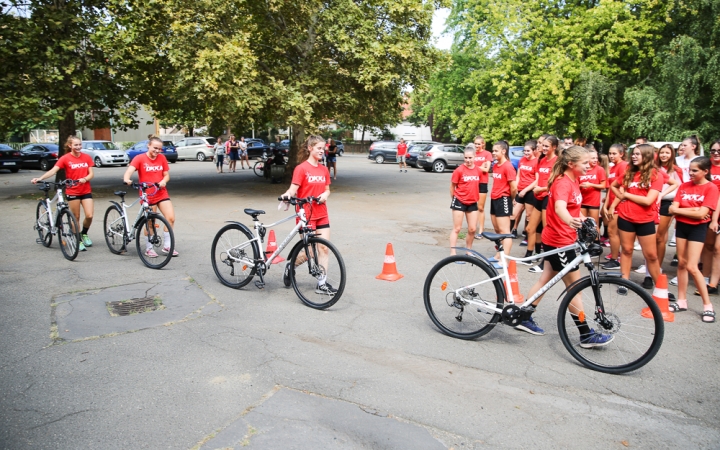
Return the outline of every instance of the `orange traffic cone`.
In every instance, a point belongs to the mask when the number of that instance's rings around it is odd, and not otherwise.
[[[276,238],[274,230],[270,230],[267,247],[265,252],[266,254],[266,258],[272,255],[272,253],[276,251],[277,247]],[[277,255],[270,264],[277,264],[286,260],[279,255]]]
[[[510,281],[513,294],[513,298],[509,299],[516,304],[520,304],[524,301],[524,297],[520,292],[516,265],[516,261],[510,260],[508,265],[508,269]],[[506,292],[510,292],[509,291],[506,284]]]
[[[389,281],[394,281],[398,280],[404,276],[397,272],[395,259],[392,244],[388,242],[386,249],[386,253],[384,259],[384,263],[382,273],[375,277],[378,279]]]
[[[664,321],[669,322],[674,322],[674,313],[669,310],[668,287],[666,274],[661,274],[658,278],[657,283],[654,289],[652,297],[654,299],[661,311]],[[643,309],[641,313],[642,317],[648,318],[652,318],[653,315],[649,307]]]

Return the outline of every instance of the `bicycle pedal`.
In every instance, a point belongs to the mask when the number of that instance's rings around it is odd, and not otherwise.
[[[255,281],[255,286],[259,289],[264,289],[265,285],[265,283],[261,281]]]
[[[39,238],[37,238],[36,241],[37,244],[42,244],[42,240]]]

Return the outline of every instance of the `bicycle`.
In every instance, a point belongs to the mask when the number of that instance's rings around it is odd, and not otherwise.
[[[458,339],[473,339],[485,335],[499,322],[514,327],[528,318],[535,309],[530,305],[559,281],[574,268],[583,263],[590,273],[566,288],[558,299],[565,294],[560,304],[557,319],[558,330],[564,346],[575,359],[590,369],[613,374],[625,373],[640,368],[652,360],[660,348],[664,334],[664,322],[658,306],[649,294],[637,284],[612,273],[599,274],[590,258],[602,255],[602,247],[592,242],[598,237],[594,220],[587,219],[577,233],[577,239],[574,244],[525,258],[519,258],[505,255],[502,250],[502,240],[513,236],[508,234],[482,233],[485,238],[496,243],[500,251],[500,264],[505,273],[500,274],[486,258],[471,249],[457,248],[469,254],[451,256],[440,261],[430,271],[425,281],[423,294],[426,310],[434,324],[445,334]],[[535,294],[519,305],[505,300],[514,298],[506,260],[529,261],[575,249],[578,256]],[[587,320],[588,327],[593,323],[596,331],[613,336],[605,346],[592,347],[587,335],[581,335],[575,321],[581,323]],[[650,308],[652,319],[643,318],[639,312],[646,307]],[[577,297],[583,307],[570,303]]]
[[[148,267],[154,269],[161,269],[171,260],[175,242],[173,230],[166,218],[153,211],[148,201],[147,190],[154,187],[155,193],[160,185],[156,183],[132,183],[131,188],[139,190],[139,198],[129,205],[125,203],[126,191],[115,191],[113,195],[120,196],[120,203],[110,201],[111,205],[106,211],[104,218],[104,230],[105,240],[112,254],[120,254],[126,252],[128,244],[135,238],[137,252],[142,262]],[[128,215],[126,210],[132,207],[140,201],[140,209],[131,227]],[[147,237],[148,242],[153,246],[150,250],[142,248],[142,235]],[[170,237],[170,246],[165,246],[164,230],[167,229]]]
[[[292,286],[296,294],[304,304],[312,308],[321,310],[331,307],[341,298],[346,282],[346,271],[343,259],[335,246],[330,242],[316,235],[313,230],[307,226],[309,220],[305,213],[304,204],[310,205],[310,216],[312,212],[312,202],[318,202],[316,197],[279,199],[295,207],[295,214],[274,223],[266,225],[260,222],[258,218],[264,211],[252,209],[244,209],[245,214],[251,215],[254,225],[254,234],[242,223],[233,221],[219,230],[212,243],[211,258],[213,268],[221,283],[232,288],[241,288],[248,284],[256,274],[260,279],[254,283],[258,289],[263,289],[265,285],[265,276],[273,261],[299,232],[302,239],[294,245],[289,254],[288,261],[290,269],[286,270],[283,280],[286,287]],[[274,227],[292,219],[297,219],[297,224],[271,255],[261,251],[267,229]],[[323,255],[327,252],[328,263],[322,263]]]
[[[35,241],[46,247],[50,247],[52,242],[52,236],[57,233],[60,243],[60,248],[65,258],[71,261],[77,257],[79,251],[80,231],[78,224],[63,196],[62,188],[75,186],[79,182],[68,179],[57,183],[40,181],[39,189],[44,191],[44,198],[39,200],[36,211],[36,220],[33,228],[38,232],[39,238]],[[53,184],[57,189],[55,194],[51,200],[48,193]],[[57,201],[55,218],[52,212],[52,204]]]

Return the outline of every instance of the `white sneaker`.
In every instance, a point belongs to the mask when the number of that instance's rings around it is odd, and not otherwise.
[[[676,242],[674,237],[668,244],[671,247],[676,247]]]
[[[638,251],[642,250],[641,245],[640,247],[639,243],[636,243],[634,247],[635,252],[636,251]]]
[[[529,268],[528,271],[532,273],[542,273],[543,271],[543,267],[542,269],[541,264],[539,264],[535,266]]]
[[[673,277],[669,282],[670,285],[677,286],[678,284],[678,279],[677,277]]]
[[[646,269],[646,267],[644,264],[640,266],[635,270],[635,272],[640,274],[644,274]]]

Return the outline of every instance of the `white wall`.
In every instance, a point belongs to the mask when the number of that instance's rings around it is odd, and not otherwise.
[[[403,138],[406,140],[432,140],[431,129],[427,126],[417,127],[410,123],[405,121],[395,126],[388,128],[398,139]],[[364,140],[368,141],[380,140],[380,136],[375,135],[366,130]],[[362,127],[361,127],[354,130],[353,137],[355,141],[359,141],[362,137]]]

